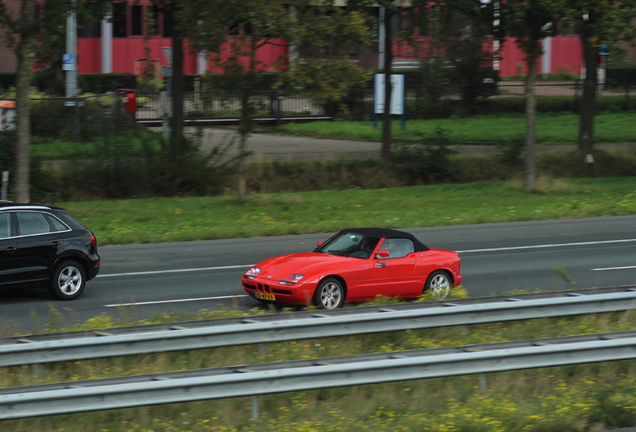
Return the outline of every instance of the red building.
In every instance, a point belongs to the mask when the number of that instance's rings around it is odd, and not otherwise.
[[[112,19],[94,23],[78,23],[78,73],[107,73],[114,72],[139,74],[146,59],[145,46],[150,47],[150,59],[156,66],[165,66],[169,64],[162,51],[161,47],[170,47],[172,29],[162,13],[147,1],[118,2],[113,3]],[[583,62],[579,37],[574,35],[549,38],[543,41],[544,55],[537,65],[537,73],[556,73],[566,68],[576,74],[580,74]],[[517,47],[513,39],[508,39],[500,49],[500,59],[495,65],[503,77],[527,72],[523,54]],[[289,50],[284,44],[284,39],[274,39],[275,44],[268,44],[259,49],[256,55],[260,71],[273,71],[280,57],[287,58]],[[207,70],[214,72],[219,71],[211,62],[193,52],[187,51],[184,58],[184,74],[201,74]],[[0,72],[14,72],[17,66],[14,53],[3,45],[0,49]],[[396,41],[394,48],[396,68],[413,66],[412,60]],[[362,68],[378,68],[378,53],[368,52],[357,58]],[[144,36],[148,32],[145,26],[144,16],[148,13],[152,14],[156,23],[156,35]],[[16,10],[19,4],[19,0],[3,0]]]

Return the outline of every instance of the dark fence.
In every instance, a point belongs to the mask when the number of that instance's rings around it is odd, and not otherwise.
[[[108,94],[95,95],[73,98],[43,98],[32,99],[31,108],[31,126],[33,134],[42,137],[67,139],[78,142],[91,140],[93,136],[102,136],[105,131],[119,130],[124,123],[130,123],[134,120],[133,115],[126,111],[124,101],[121,94],[115,93]]]
[[[152,126],[161,126],[163,120],[171,116],[169,102],[165,92],[133,90],[70,99],[58,98],[34,99],[32,105],[32,128],[35,135],[53,138],[64,138],[79,142],[90,140],[92,135],[101,135],[103,131],[118,130],[123,123],[134,121]],[[427,85],[407,87],[405,106],[407,119],[447,118],[454,115],[464,116],[520,113],[525,113],[525,85],[521,82],[501,82],[477,86]],[[258,123],[274,125],[291,121],[304,121],[334,119],[369,121],[373,118],[373,88],[352,88],[342,101],[335,103],[326,103],[301,90],[269,90],[253,92],[250,97]],[[187,92],[184,96],[184,111],[186,124],[235,125],[241,114],[239,98],[219,92]],[[578,114],[584,83],[580,81],[538,83],[535,87],[538,113],[572,112]],[[598,88],[596,112],[627,112],[636,110],[636,84],[608,83]],[[134,93],[136,102],[133,112],[127,93]]]
[[[476,86],[431,85],[409,86],[406,92],[406,117],[410,119],[444,118],[454,115],[475,115],[525,113],[525,85],[521,82],[501,82]],[[254,92],[249,100],[254,104],[256,117],[277,118],[281,121],[304,116],[310,119],[316,116],[328,116],[334,118],[356,120],[370,120],[373,115],[373,88],[352,88],[344,99],[336,103],[326,103],[318,100],[307,92],[301,90],[287,91],[272,90]],[[221,118],[240,118],[240,104],[237,97],[228,97],[219,92],[187,92],[184,97],[184,107],[185,117],[190,119]],[[580,81],[541,83],[534,85],[538,112],[578,112],[584,83]],[[632,100],[636,90],[636,84],[617,84],[613,83],[598,87],[597,111],[630,111],[636,109],[636,101]],[[163,117],[165,110],[170,108],[159,92],[139,92],[137,96],[138,108],[136,115],[137,120],[159,119]]]

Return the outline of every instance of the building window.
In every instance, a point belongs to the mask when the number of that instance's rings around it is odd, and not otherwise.
[[[85,20],[78,23],[78,37],[101,37],[101,21],[95,21]]]
[[[163,37],[171,38],[173,34],[173,28],[172,21],[169,15],[169,13],[163,12],[162,15],[163,15],[163,19],[161,20],[163,24],[163,27],[161,33]]]
[[[127,37],[128,34],[127,29],[127,2],[121,2],[119,3],[113,3],[112,19],[113,21],[113,37]]]
[[[131,36],[143,36],[143,6],[139,5],[131,5]]]

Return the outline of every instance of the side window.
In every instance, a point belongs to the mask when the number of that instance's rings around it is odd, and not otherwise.
[[[43,215],[47,221],[49,225],[50,229],[51,232],[64,231],[71,229],[63,223],[58,219],[48,214]]]
[[[414,248],[413,243],[410,239],[402,238],[387,238],[383,243],[381,249],[386,250],[390,253],[389,258],[397,258],[404,257],[413,252],[414,252]]]
[[[8,213],[2,213],[4,214],[0,214],[0,238],[6,238],[11,237],[11,221],[10,214]]]
[[[18,224],[19,230],[20,235],[31,235],[38,234],[47,233],[51,232],[51,228],[44,215],[40,213],[32,212],[25,212],[23,213],[17,213]]]

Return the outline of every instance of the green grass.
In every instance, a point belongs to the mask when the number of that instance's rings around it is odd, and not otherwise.
[[[295,193],[253,194],[242,202],[233,197],[188,197],[57,203],[95,232],[101,245],[162,242],[332,232],[351,226],[370,226],[399,228],[535,220],[623,215],[636,214],[636,177],[624,178],[570,179],[540,179],[534,191],[525,190],[520,181],[430,185],[381,189],[362,189],[354,188],[338,191],[322,191]]]
[[[126,137],[112,138],[103,142],[78,143],[61,139],[49,139],[35,138],[30,148],[32,155],[43,160],[51,160],[60,159],[64,160],[87,159],[104,157],[104,153],[112,152],[116,146],[117,155],[121,157],[132,157],[144,155],[144,150],[143,146],[151,142],[154,148],[158,148],[161,144],[157,141],[153,141],[146,140],[144,144],[139,138],[132,136]]]
[[[491,115],[462,118],[433,119],[429,120],[408,120],[404,130],[400,129],[400,122],[396,120],[392,125],[392,136],[395,141],[405,140],[418,140],[422,135],[430,134],[438,125],[448,130],[450,139],[454,141],[493,143],[491,142],[503,142],[524,134],[525,130],[525,117],[521,115],[495,116]],[[283,125],[279,129],[280,133],[329,137],[339,137],[357,139],[380,139],[382,131],[381,123],[374,129],[372,122],[333,121]],[[538,114],[537,119],[537,143],[542,144],[576,144],[578,135],[579,115],[560,113],[558,114]],[[601,113],[596,116],[595,125],[595,141],[599,143],[632,142],[636,141],[636,113]]]

